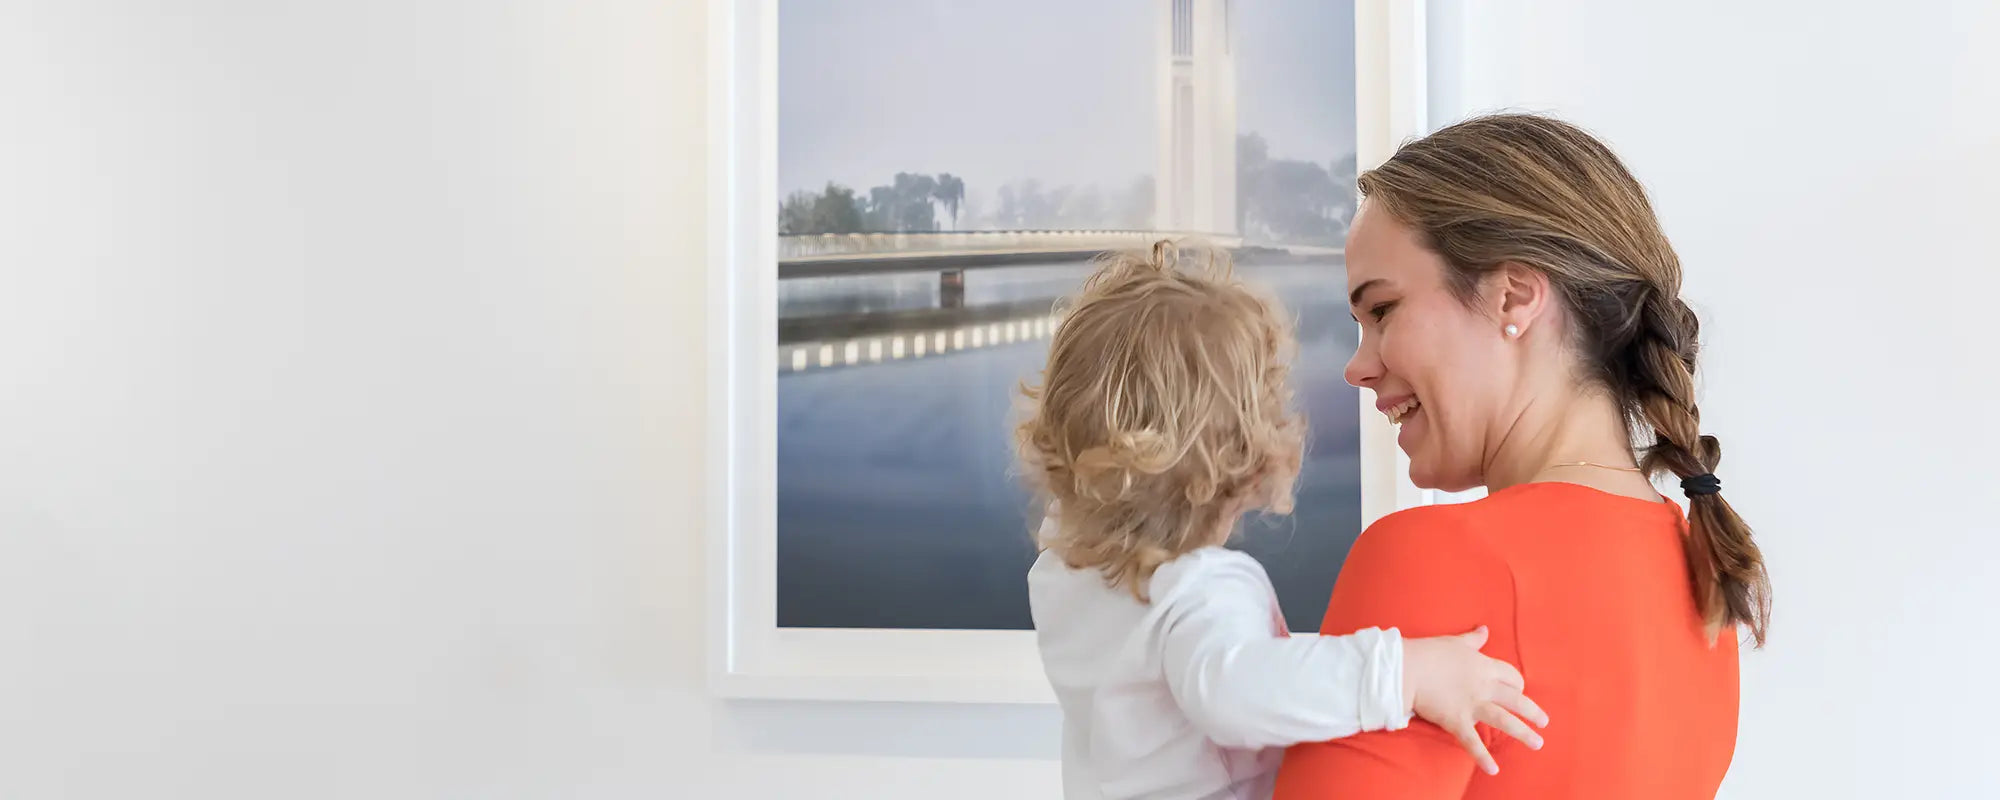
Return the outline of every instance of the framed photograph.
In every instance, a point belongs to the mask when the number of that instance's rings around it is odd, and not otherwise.
[[[1342,243],[1355,206],[1354,175],[1425,129],[1423,3],[1404,0],[1322,0],[1284,3],[1229,0],[843,0],[710,0],[709,509],[711,671],[717,693],[730,697],[971,702],[1052,702],[1036,658],[1025,586],[1041,512],[1020,479],[1012,444],[1022,383],[1036,378],[1058,319],[1057,301],[1080,285],[1095,254],[1175,238],[1230,249],[1239,274],[1274,291],[1298,320],[1295,387],[1312,432],[1293,515],[1247,521],[1235,544],[1266,564],[1293,629],[1314,632],[1345,553],[1367,522],[1429,499],[1411,485],[1388,423],[1341,376],[1359,336],[1346,304]]]

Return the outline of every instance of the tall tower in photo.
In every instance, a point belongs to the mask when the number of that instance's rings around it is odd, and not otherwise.
[[[1232,235],[1237,233],[1236,137],[1236,78],[1233,41],[1232,0],[1157,0],[1163,13],[1158,23],[1156,102],[1159,137],[1155,183],[1155,228],[1160,230]]]

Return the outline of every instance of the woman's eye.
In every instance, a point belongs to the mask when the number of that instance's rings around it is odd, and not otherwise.
[[[1370,308],[1368,312],[1372,319],[1377,322],[1381,322],[1388,312],[1395,304],[1392,302],[1384,302],[1376,305]]]

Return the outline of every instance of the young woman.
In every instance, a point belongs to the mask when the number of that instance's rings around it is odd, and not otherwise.
[[[1498,115],[1462,122],[1409,145],[1358,181],[1364,198],[1346,246],[1351,303],[1364,335],[1346,376],[1395,421],[1417,486],[1454,490],[1485,486],[1490,496],[1474,503],[1417,508],[1386,517],[1362,534],[1344,566],[1322,626],[1326,634],[1395,626],[1410,637],[1456,632],[1482,621],[1492,627],[1487,652],[1513,663],[1554,725],[1544,749],[1527,758],[1518,744],[1482,731],[1501,770],[1483,775],[1452,735],[1429,723],[1291,748],[1276,786],[1276,798],[1712,798],[1733,756],[1738,706],[1737,638],[1743,630],[1761,646],[1768,618],[1768,582],[1749,529],[1719,493],[1719,444],[1700,432],[1693,381],[1698,348],[1697,319],[1680,298],[1681,267],[1641,187],[1607,147],[1573,126],[1533,115]],[[1651,476],[1676,475],[1688,500],[1686,510],[1656,494]]]

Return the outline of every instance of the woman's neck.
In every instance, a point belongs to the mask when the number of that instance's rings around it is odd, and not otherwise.
[[[1630,438],[1623,415],[1610,397],[1598,392],[1577,393],[1573,392],[1547,392],[1530,399],[1499,437],[1499,442],[1486,460],[1483,473],[1488,490],[1494,492],[1535,480],[1554,465],[1586,463],[1602,467],[1621,468],[1634,466]],[[1634,473],[1626,474],[1644,484],[1644,478]]]

